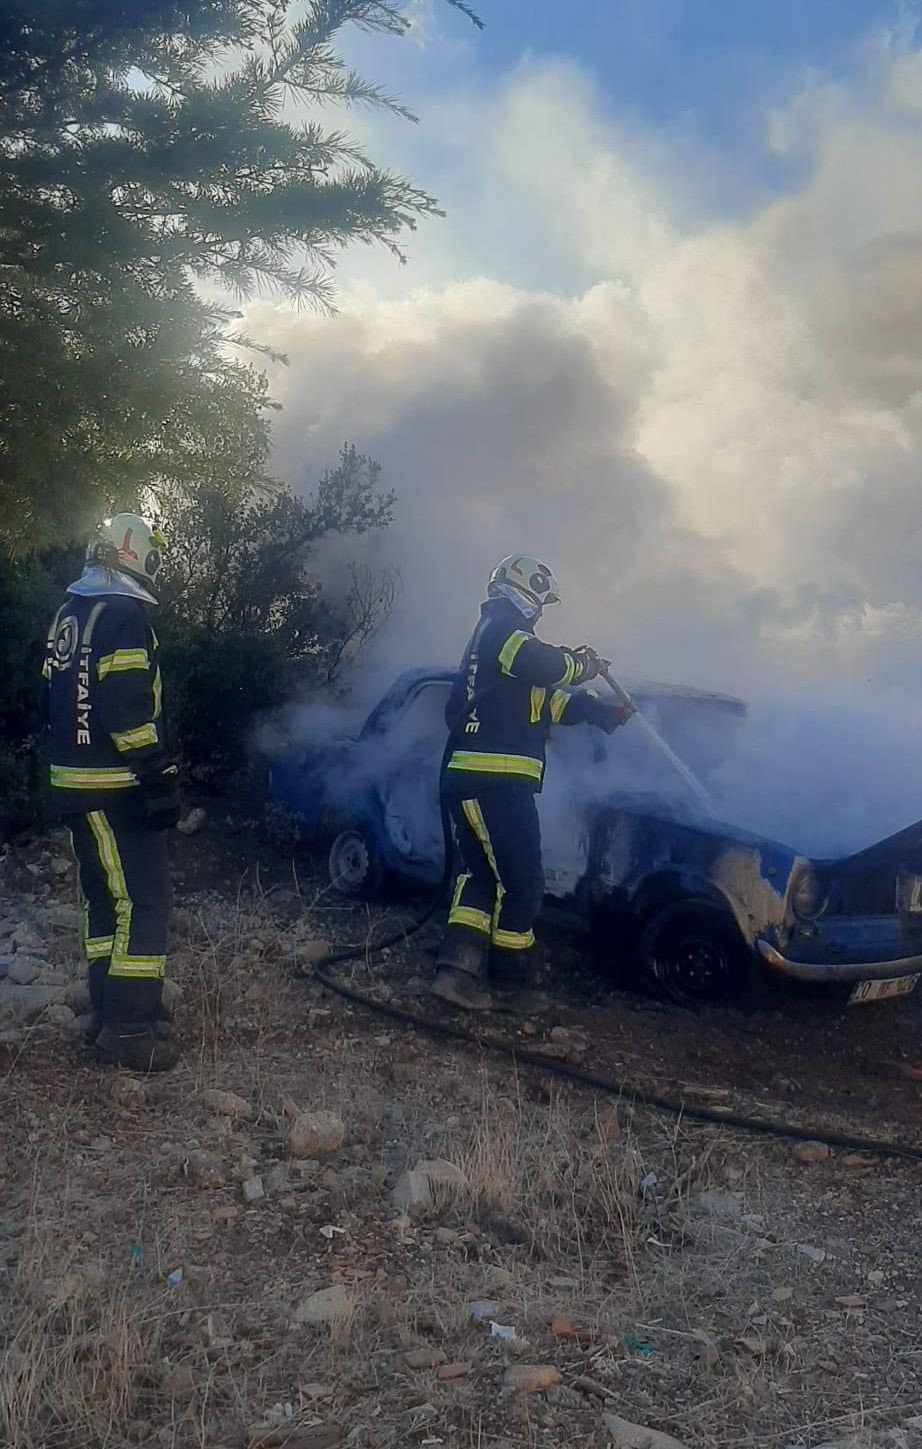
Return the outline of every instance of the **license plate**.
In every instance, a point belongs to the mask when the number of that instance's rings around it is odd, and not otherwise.
[[[863,1004],[906,995],[914,991],[920,979],[920,974],[881,980],[871,980],[858,983],[853,990],[849,999],[849,1005]]]
[[[900,875],[897,880],[897,910],[913,914],[922,913],[922,876],[916,875]]]

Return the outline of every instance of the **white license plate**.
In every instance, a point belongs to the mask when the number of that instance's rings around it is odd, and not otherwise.
[[[849,999],[849,1005],[863,1004],[905,995],[914,991],[921,977],[917,974],[903,977],[880,980],[871,980],[858,983],[853,990]]]
[[[900,875],[897,880],[897,910],[913,914],[922,913],[922,876],[916,875]]]

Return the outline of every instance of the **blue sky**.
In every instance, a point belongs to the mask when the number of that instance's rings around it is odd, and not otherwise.
[[[424,118],[432,103],[450,96],[489,91],[518,69],[553,58],[566,58],[583,68],[596,86],[603,104],[619,122],[706,148],[718,158],[721,174],[709,200],[714,210],[729,213],[762,203],[768,194],[789,184],[793,163],[768,154],[763,142],[766,111],[785,104],[807,85],[848,78],[866,64],[868,49],[884,31],[911,42],[922,10],[901,0],[569,0],[480,0],[478,7],[487,29],[477,32],[440,0],[420,0],[425,41],[416,45],[350,37],[346,48],[363,68],[398,91]]]

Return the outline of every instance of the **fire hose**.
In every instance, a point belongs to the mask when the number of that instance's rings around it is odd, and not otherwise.
[[[651,1091],[625,1079],[610,1078],[539,1054],[522,1046],[383,1001],[336,980],[327,969],[339,963],[374,956],[417,935],[433,919],[448,894],[452,883],[454,846],[450,814],[445,793],[440,788],[440,809],[444,848],[444,865],[441,879],[426,910],[408,927],[394,932],[374,944],[361,943],[332,951],[296,971],[302,978],[313,978],[322,986],[351,1005],[436,1037],[480,1047],[523,1065],[652,1110],[703,1124],[720,1126],[757,1135],[797,1141],[819,1141],[832,1148],[922,1162],[922,1146],[890,1140],[859,1137],[832,1129],[808,1127],[785,1119],[756,1116],[688,1103],[683,1097],[675,1097]],[[632,709],[632,716],[645,725],[652,744],[663,753],[700,801],[710,807],[710,796],[647,720],[638,712],[631,696],[611,674],[607,661],[599,673],[622,704]],[[443,778],[462,719],[450,730],[442,757],[439,779]],[[492,684],[469,701],[469,709],[477,708],[498,684]]]

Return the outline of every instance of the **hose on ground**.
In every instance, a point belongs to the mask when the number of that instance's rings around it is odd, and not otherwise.
[[[511,1060],[516,1065],[524,1065],[651,1110],[694,1121],[764,1136],[803,1142],[819,1142],[833,1148],[876,1156],[887,1156],[922,1162],[922,1147],[903,1142],[860,1137],[825,1127],[809,1127],[783,1119],[767,1118],[691,1104],[682,1099],[652,1092],[625,1079],[614,1079],[546,1057],[514,1044],[371,997],[336,980],[324,969],[336,960],[353,959],[364,952],[364,947],[331,954],[303,969],[302,976],[314,978],[326,989],[351,1004],[391,1020],[441,1038],[486,1049]],[[391,944],[417,932],[420,922],[404,934],[390,938]]]

